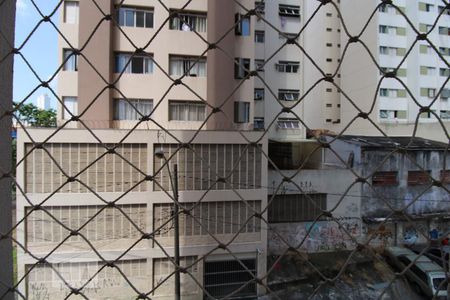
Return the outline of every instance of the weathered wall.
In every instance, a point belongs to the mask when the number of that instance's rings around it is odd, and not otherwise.
[[[279,236],[283,237],[290,246],[297,246],[301,244],[300,248],[309,252],[324,251],[331,251],[354,248],[354,243],[351,238],[360,238],[362,230],[362,223],[360,217],[360,202],[361,184],[356,184],[345,194],[346,190],[354,181],[355,177],[350,171],[343,169],[336,169],[332,170],[304,170],[294,178],[295,183],[306,193],[323,193],[327,194],[327,210],[333,210],[333,215],[339,222],[343,228],[339,228],[339,224],[332,220],[320,221],[315,223],[311,222],[287,223],[276,223],[270,224],[270,230],[268,230],[268,248],[269,254],[280,254],[288,248],[285,242],[280,239]],[[269,178],[268,182],[271,187],[268,191],[270,195],[282,180],[282,176],[277,171],[269,171]],[[298,189],[293,183],[285,184],[285,192],[290,194],[299,193]],[[296,171],[282,171],[287,176],[292,176]],[[309,236],[302,244],[302,241],[307,234]],[[349,234],[344,231],[347,230]]]
[[[398,171],[398,185],[392,186],[377,186],[372,189],[366,184],[363,188],[362,217],[385,217],[393,211],[387,206],[386,202],[390,204],[397,209],[407,206],[414,199],[420,195],[417,201],[408,208],[407,212],[416,215],[448,211],[450,208],[450,196],[445,189],[438,187],[432,187],[428,189],[428,185],[408,185],[408,171],[420,170],[416,163],[425,170],[430,170],[433,178],[440,181],[440,173],[444,166],[444,156],[443,152],[433,151],[419,151],[411,152],[407,154],[393,154],[384,162],[389,152],[385,151],[364,151],[362,154],[361,168],[363,176],[367,176],[376,171]],[[450,155],[447,155],[447,162],[450,159]],[[445,186],[449,188],[450,184]]]

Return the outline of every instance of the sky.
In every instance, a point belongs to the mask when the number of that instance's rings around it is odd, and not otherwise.
[[[51,24],[43,22],[31,36],[29,40],[23,45],[24,42],[42,18],[30,0],[17,0],[16,17],[15,44],[15,48],[22,47],[20,50],[31,66],[42,80],[47,80],[53,75],[57,68],[57,48],[58,34]],[[48,89],[42,87],[37,90],[31,95],[29,95],[40,83],[36,77],[24,61],[19,55],[15,55],[14,64],[14,77],[13,98],[15,102],[19,102],[27,98],[26,103],[35,103],[36,99],[43,94],[47,94],[50,96],[53,108],[56,108],[56,100]],[[58,4],[59,0],[33,0],[45,16],[50,14]],[[51,19],[57,26],[59,18],[58,11]],[[57,77],[49,85],[56,91]]]

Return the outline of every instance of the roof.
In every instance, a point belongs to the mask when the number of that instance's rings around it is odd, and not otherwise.
[[[365,149],[382,149],[393,150],[398,148],[402,148],[413,151],[424,150],[444,150],[449,147],[450,149],[450,144],[446,144],[441,142],[430,140],[418,137],[413,138],[409,136],[386,137],[382,136],[365,136],[347,135],[337,136],[337,139],[345,142],[357,145]]]

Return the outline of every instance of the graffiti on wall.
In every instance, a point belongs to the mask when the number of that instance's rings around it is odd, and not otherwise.
[[[287,246],[283,239],[291,246],[296,247],[301,243],[299,249],[310,252],[331,251],[350,249],[355,248],[355,243],[353,240],[361,235],[361,222],[359,218],[349,217],[337,218],[338,223],[334,221],[330,220],[315,222],[309,222],[293,224],[294,223],[284,224],[275,224],[269,232],[269,252],[273,254],[277,254],[286,249]],[[282,240],[279,236],[283,236]],[[275,234],[276,231],[279,235]]]

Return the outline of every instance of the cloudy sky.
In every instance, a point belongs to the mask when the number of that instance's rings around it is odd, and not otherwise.
[[[27,38],[42,18],[30,0],[17,0],[15,46],[21,48],[21,53],[27,60],[30,65],[42,80],[47,80],[53,75],[57,68],[57,38],[58,34],[51,24],[43,21],[27,41]],[[27,98],[26,102],[34,102],[39,95],[47,94],[51,97],[51,92],[45,88],[40,88],[33,93],[33,91],[40,83],[31,70],[20,56],[16,54],[14,62],[14,101],[19,102]],[[50,14],[58,4],[58,0],[34,0],[44,16]],[[58,12],[50,18],[57,26],[59,18]],[[56,89],[56,78],[51,82],[51,86]],[[55,101],[52,97],[54,107],[56,107]]]

